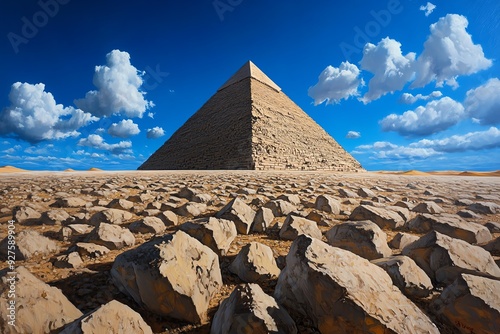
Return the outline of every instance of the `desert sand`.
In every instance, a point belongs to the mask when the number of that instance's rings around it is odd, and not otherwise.
[[[438,174],[413,171],[401,173],[264,172],[250,171],[184,171],[70,172],[5,173],[17,169],[3,166],[0,176],[0,240],[7,236],[9,219],[15,220],[15,232],[33,231],[46,238],[56,247],[37,250],[26,259],[16,258],[16,266],[23,266],[38,279],[61,290],[64,296],[84,314],[116,299],[139,314],[154,333],[208,333],[220,304],[243,280],[229,268],[242,248],[254,241],[270,247],[273,259],[284,276],[287,256],[300,228],[291,234],[282,229],[293,216],[302,217],[320,233],[316,238],[331,244],[329,231],[335,227],[356,220],[370,221],[379,225],[385,255],[401,255],[403,251],[398,234],[402,232],[416,240],[435,228],[419,226],[415,219],[424,214],[436,218],[436,230],[481,250],[500,236],[500,179],[497,172],[490,174]],[[264,228],[257,233],[249,224],[247,234],[238,232],[219,257],[222,285],[210,296],[207,311],[207,323],[197,324],[159,314],[131,297],[117,282],[111,271],[117,256],[138,247],[159,236],[175,233],[186,223],[204,217],[215,217],[234,197],[244,202],[241,215],[269,208],[273,216],[269,221],[259,222]],[[454,280],[442,280],[427,270],[433,285],[425,291],[426,297],[407,296],[404,303],[423,311],[442,333],[456,333],[458,324],[447,311],[436,311],[436,303],[445,289],[451,287]],[[134,244],[111,244],[98,239],[93,231],[105,221],[123,228],[122,233],[133,231]],[[319,324],[312,317],[286,306],[300,333],[318,333]],[[492,269],[476,269],[479,276],[494,277],[500,258],[497,250],[490,250],[485,260]],[[164,224],[157,230],[139,230],[136,223],[147,217],[160,217]],[[272,275],[258,282],[266,294],[275,297],[278,277]],[[109,247],[104,254],[87,251],[78,246],[82,242]],[[361,260],[370,257],[339,243],[338,247],[350,250]],[[468,326],[482,326],[478,319],[464,319]],[[442,228],[439,221],[448,222],[449,218],[453,217],[453,227]],[[111,208],[119,210],[110,217],[99,214]],[[318,204],[320,196],[327,196],[327,204]],[[241,224],[235,216],[221,216]],[[415,255],[408,248],[405,254],[415,259]],[[73,254],[78,261],[68,260],[67,254]],[[464,268],[465,272],[474,274],[475,270]],[[3,260],[0,270],[8,265]],[[379,208],[380,212],[374,212],[369,208]],[[463,258],[468,254],[456,254]]]

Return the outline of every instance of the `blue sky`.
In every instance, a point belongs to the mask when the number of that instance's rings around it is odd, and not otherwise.
[[[156,1],[4,0],[0,7],[0,164],[35,170],[87,169],[93,167],[109,170],[135,169],[158,148],[247,60],[251,60],[273,80],[293,100],[369,170],[500,170],[500,72],[499,61],[500,3],[496,0],[434,0],[430,3],[416,0],[354,0],[342,3],[326,0],[288,2],[256,0]]]

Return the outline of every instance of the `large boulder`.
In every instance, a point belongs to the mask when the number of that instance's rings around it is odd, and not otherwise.
[[[368,220],[372,221],[377,224],[381,228],[386,228],[395,229],[399,228],[403,226],[405,222],[404,220],[397,212],[383,208],[366,205],[360,205],[354,209],[349,218],[349,220],[354,221],[359,221]]]
[[[100,245],[104,246],[111,250],[120,249],[126,247],[133,246],[135,243],[135,237],[129,229],[116,225],[104,223],[99,224],[101,225],[96,226],[92,232],[85,238],[86,242],[91,242]]]
[[[482,246],[483,248],[489,252],[494,256],[500,256],[500,237],[498,237],[496,238],[485,245]]]
[[[166,235],[145,243],[135,249],[120,254],[116,259],[110,272],[116,286],[125,294],[131,297],[140,305],[161,316],[166,316],[194,323],[203,323],[207,321],[207,311],[211,297],[222,287],[222,278],[217,254],[197,240],[182,231]]]
[[[274,218],[274,216],[271,209],[263,207],[262,207],[257,210],[255,217],[254,218],[254,219],[252,227],[252,231],[257,232],[263,232],[269,229]]]
[[[436,214],[443,213],[444,211],[438,204],[432,201],[427,201],[418,204],[411,210],[414,212],[428,214]]]
[[[440,215],[424,214],[420,214],[406,224],[407,228],[412,231],[419,233],[426,233],[432,230],[434,230],[451,237],[463,240],[473,244],[478,243],[482,243],[490,241],[492,238],[491,234],[486,227],[475,223],[465,221],[457,215],[445,214]]]
[[[50,210],[43,213],[40,219],[40,222],[47,225],[61,225],[61,224],[70,220],[70,215],[65,210],[61,209],[57,209],[53,210]]]
[[[28,206],[18,206],[14,208],[13,213],[13,220],[20,223],[29,222],[31,222],[40,219],[42,214],[36,210]]]
[[[410,258],[406,256],[401,255],[397,256],[393,256],[370,261],[384,269],[389,275],[394,283],[404,294],[410,298],[416,297],[419,298],[427,297],[431,292],[433,288],[432,282],[425,272]]]
[[[277,278],[280,272],[275,260],[272,249],[270,247],[260,243],[252,242],[243,247],[235,259],[231,264],[229,268],[230,271],[238,276],[242,281],[250,283],[258,283],[273,278]]]
[[[179,216],[192,218],[195,217],[199,217],[204,214],[204,213],[207,209],[207,205],[203,203],[189,202],[186,203],[178,207],[175,211]]]
[[[462,333],[466,334],[475,333],[500,333],[500,281],[472,275],[465,274],[461,274],[454,283],[447,287],[435,301],[431,305],[431,311],[455,327],[457,333]]]
[[[5,334],[24,333],[52,333],[57,331],[67,324],[82,316],[82,312],[75,307],[64,295],[59,289],[48,285],[34,276],[24,267],[21,266],[16,269],[17,275],[11,275],[6,272],[1,278],[2,284],[0,284],[0,320],[0,332]],[[7,308],[11,305],[11,301],[15,301],[15,311],[13,312]],[[12,286],[15,291],[15,298],[8,297]],[[8,323],[15,318],[15,327]],[[17,281],[13,284],[17,277]]]
[[[419,239],[419,236],[414,235],[401,232],[398,232],[394,237],[389,243],[389,247],[396,249],[402,249],[411,243]]]
[[[44,236],[33,230],[25,230],[16,234],[14,246],[15,258],[17,261],[24,260],[28,260],[36,255],[49,255],[59,250],[59,249],[55,241]],[[9,238],[7,235],[0,243],[0,260],[8,260],[8,255],[13,255],[9,251]]]
[[[124,210],[110,208],[112,209],[106,209],[95,213],[90,219],[90,223],[95,226],[96,226],[102,223],[114,224],[119,225],[124,223],[133,218],[133,214],[129,212]]]
[[[378,225],[370,221],[365,221],[351,222],[349,221],[332,227],[325,235],[330,245],[336,247],[348,250],[360,256],[369,260],[390,256],[392,252],[387,243],[387,235],[382,231]]]
[[[130,231],[134,233],[148,233],[159,234],[163,233],[166,229],[164,222],[160,218],[156,217],[146,217],[138,221],[132,223],[129,227]]]
[[[300,235],[305,234],[310,236],[321,240],[322,236],[321,230],[317,226],[316,222],[305,218],[289,214],[285,220],[281,229],[279,233],[280,238],[287,240],[294,240]]]
[[[130,307],[115,300],[113,300],[78,319],[66,326],[59,334],[83,334],[106,333],[117,333],[152,334],[153,332],[151,328],[143,319],[140,314],[131,309]]]
[[[475,272],[479,274],[489,275],[500,278],[500,269],[495,263],[489,252],[478,246],[474,246],[462,240],[450,237],[435,231],[431,231],[403,249],[402,253],[412,258],[426,273],[434,282],[452,283],[461,272]]]
[[[295,323],[285,309],[277,303],[273,297],[266,294],[258,284],[243,284],[236,287],[228,298],[223,300],[213,319],[210,332],[214,334],[245,333],[263,334],[270,333],[274,333],[293,334],[298,332]]]
[[[179,226],[181,230],[200,241],[200,242],[209,247],[220,256],[226,255],[231,244],[237,235],[237,231],[235,225],[232,221],[224,219],[220,219],[213,217],[207,218],[200,218],[185,223]]]
[[[255,211],[243,201],[237,197],[232,200],[216,214],[216,218],[222,218],[233,221],[239,234],[249,234],[250,230],[255,217]]]
[[[275,200],[272,200],[266,203],[264,207],[271,209],[274,216],[277,217],[281,217],[286,216],[291,213],[297,209],[294,205],[287,201],[279,199]]]
[[[71,208],[85,207],[87,205],[87,201],[81,198],[77,197],[64,197],[58,199],[51,205],[52,207]]]
[[[318,210],[327,212],[329,213],[338,214],[340,213],[341,205],[339,201],[335,198],[333,196],[325,195],[321,195],[316,198],[315,205],[314,207]]]
[[[119,209],[124,210],[129,210],[133,208],[134,206],[134,202],[124,199],[114,199],[106,206],[109,208]]]
[[[276,301],[288,309],[307,316],[321,333],[439,333],[436,327],[427,316],[394,286],[390,277],[384,270],[351,252],[327,244],[319,240],[302,235],[295,240],[286,259],[287,265],[280,275],[275,290]]]
[[[492,202],[477,202],[471,204],[467,206],[467,209],[476,213],[481,214],[493,214],[500,213],[500,205],[497,204]]]

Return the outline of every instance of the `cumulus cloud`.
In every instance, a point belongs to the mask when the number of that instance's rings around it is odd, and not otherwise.
[[[127,52],[123,52],[119,50],[114,50],[106,55],[107,65],[100,66],[96,66],[93,82],[97,89],[87,92],[85,98],[81,99],[75,100],[75,105],[81,109],[96,116],[110,116],[113,114],[122,114],[128,117],[137,117],[141,118],[146,110],[154,106],[153,102],[145,100],[145,93],[139,89],[143,83],[142,77],[144,73],[137,70],[130,62],[130,56]]]
[[[447,96],[441,99],[428,102],[426,106],[419,106],[414,111],[410,110],[401,115],[391,114],[379,122],[383,131],[394,131],[405,136],[423,136],[433,134],[447,129],[462,120],[465,116],[464,108],[461,103],[455,101]]]
[[[475,89],[472,89],[467,92],[465,102],[464,102],[466,113],[478,123],[484,125],[500,124],[500,81],[497,77],[489,80],[483,85],[480,86]]]
[[[401,49],[401,43],[395,40],[388,38],[384,38],[376,45],[369,43],[366,44],[363,51],[363,57],[360,63],[362,69],[370,72],[374,74],[368,85],[369,89],[367,93],[361,99],[364,103],[368,103],[379,98],[384,95],[402,89],[406,83],[410,81],[414,75],[414,71],[413,67],[415,60],[415,53],[409,53],[403,56]]]
[[[429,16],[434,10],[436,7],[437,6],[429,2],[426,3],[428,4],[420,6],[420,10],[425,12],[425,16]]]
[[[113,123],[109,128],[107,133],[114,137],[125,138],[127,138],[136,135],[141,132],[140,131],[138,125],[133,122],[133,121],[129,119],[130,120],[122,120],[118,123]]]
[[[163,136],[164,134],[164,130],[160,127],[155,127],[151,129],[148,129],[147,132],[147,138],[151,139],[155,139]]]
[[[422,87],[435,80],[438,87],[444,84],[454,87],[459,87],[455,79],[460,75],[469,75],[488,68],[492,65],[492,61],[486,58],[480,45],[473,43],[472,37],[466,30],[468,25],[468,21],[464,16],[455,14],[449,14],[444,17],[440,18],[438,22],[431,25],[430,28],[431,33],[424,45],[424,51],[418,58],[416,64],[416,78],[410,87]]]
[[[346,138],[351,139],[356,139],[361,137],[361,133],[356,131],[349,131],[346,136]]]
[[[94,148],[102,150],[108,151],[113,154],[117,155],[125,153],[130,153],[131,151],[132,143],[129,141],[121,141],[115,144],[107,144],[101,136],[94,134],[90,134],[87,138],[83,138],[79,140],[78,145],[83,146]]]
[[[439,91],[434,91],[428,95],[416,94],[418,95],[413,95],[409,93],[403,93],[399,101],[401,103],[408,104],[412,104],[420,100],[424,100],[425,101],[441,97],[443,94]]]
[[[380,141],[370,145],[362,145],[357,147],[352,153],[355,154],[372,154],[375,158],[382,159],[404,160],[409,159],[422,159],[426,158],[440,154],[440,153],[431,148],[401,146],[388,142],[384,142]]]
[[[148,117],[154,119],[154,113],[152,112],[148,112],[147,115]]]
[[[308,93],[309,96],[314,99],[314,104],[318,105],[326,101],[326,105],[339,103],[343,99],[347,99],[352,96],[359,96],[358,88],[360,85],[364,85],[364,81],[359,78],[360,71],[357,66],[346,61],[341,63],[341,65],[337,68],[330,66],[326,67],[324,71],[320,74],[317,84],[309,88]]]
[[[27,141],[31,143],[36,143],[44,140],[59,139],[70,137],[75,137],[80,134],[77,130],[91,122],[99,119],[79,109],[71,107],[65,107],[61,104],[57,104],[52,94],[45,91],[45,85],[42,83],[34,84],[16,82],[12,86],[9,94],[10,106],[4,109],[0,113],[0,135],[12,134],[20,139]]]
[[[448,138],[432,140],[424,139],[410,145],[415,148],[429,148],[439,152],[444,152],[449,153],[456,152],[473,151],[496,148],[500,148],[500,131],[497,127],[492,127],[485,131],[471,132],[464,135],[454,135]]]

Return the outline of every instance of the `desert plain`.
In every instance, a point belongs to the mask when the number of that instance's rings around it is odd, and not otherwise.
[[[422,333],[500,333],[500,179],[498,173],[379,173],[217,171],[148,171],[24,172],[5,167],[0,173],[0,275],[3,281],[0,291],[0,333],[90,333],[106,327],[113,332],[140,333],[343,333],[347,332]],[[9,229],[15,230],[16,304],[16,328],[7,323],[8,281],[7,245]]]

